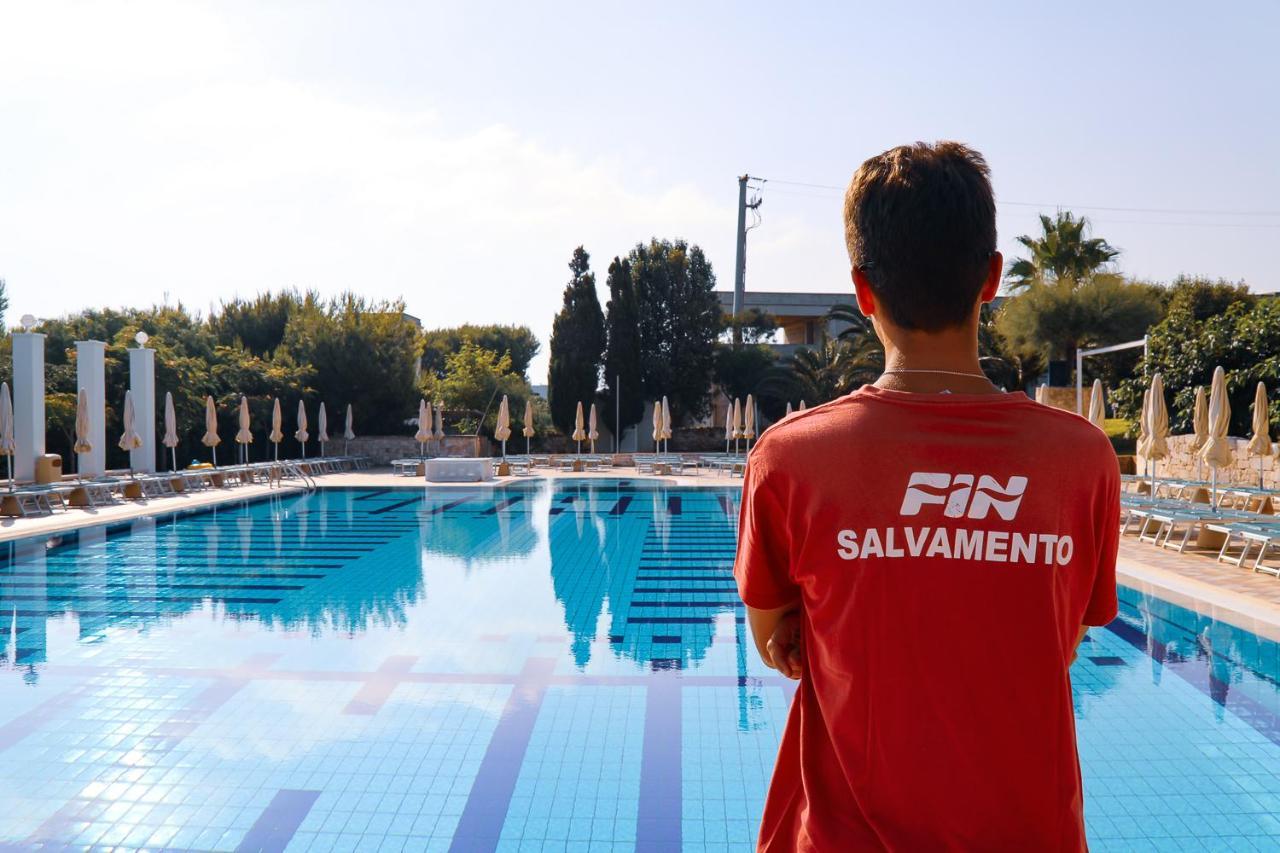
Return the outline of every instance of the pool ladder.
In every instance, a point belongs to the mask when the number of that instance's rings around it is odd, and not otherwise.
[[[305,471],[299,464],[290,461],[280,462],[282,473],[279,479],[281,487],[285,476],[295,477],[301,480],[308,492],[314,492],[317,487],[314,477]]]

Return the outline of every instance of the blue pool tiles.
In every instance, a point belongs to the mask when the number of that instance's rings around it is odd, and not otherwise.
[[[637,482],[565,481],[504,489],[348,490],[282,498],[8,544],[0,566],[0,811],[0,848],[56,844],[134,849],[739,850],[751,845],[792,687],[756,661],[731,578],[737,496],[727,490],[666,488]],[[1094,849],[1273,849],[1280,838],[1280,698],[1276,644],[1126,589],[1119,621],[1092,633],[1073,672],[1091,843]]]

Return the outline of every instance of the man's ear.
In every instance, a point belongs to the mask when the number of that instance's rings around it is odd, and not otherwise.
[[[874,294],[864,271],[854,266],[851,271],[857,305],[862,314],[867,317],[872,317],[876,312],[876,306]]]
[[[1001,253],[997,251],[992,253],[988,263],[987,276],[980,295],[981,304],[986,304],[992,302],[1000,289],[1003,266],[1003,258]]]

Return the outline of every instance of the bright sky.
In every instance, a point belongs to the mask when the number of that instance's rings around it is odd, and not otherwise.
[[[543,382],[546,342],[574,246],[585,243],[602,281],[609,259],[650,236],[683,237],[704,246],[725,289],[732,286],[737,174],[765,176],[763,224],[749,235],[748,289],[841,291],[848,283],[837,192],[779,182],[841,186],[864,158],[901,141],[955,138],[974,144],[989,158],[1000,203],[1001,247],[1011,257],[1014,236],[1034,230],[1036,213],[1063,204],[1094,219],[1097,233],[1123,249],[1123,271],[1164,281],[1182,272],[1247,281],[1257,290],[1280,290],[1280,111],[1276,111],[1280,6],[1272,2],[1006,4],[979,12],[974,4],[813,4],[798,12],[775,3],[511,4],[176,2],[111,4],[9,3],[0,8],[0,274],[9,284],[11,322],[24,313],[52,316],[84,308],[181,301],[203,312],[219,300],[287,285],[403,299],[428,326],[490,321],[528,323],[545,343],[531,378]]]

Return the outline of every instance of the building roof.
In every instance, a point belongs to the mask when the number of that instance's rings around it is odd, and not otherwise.
[[[838,304],[851,304],[854,300],[852,292],[790,292],[746,291],[742,310],[759,309],[776,317],[824,317],[831,307]],[[716,294],[720,301],[723,310],[727,313],[732,311],[733,295],[732,290],[716,290]]]

